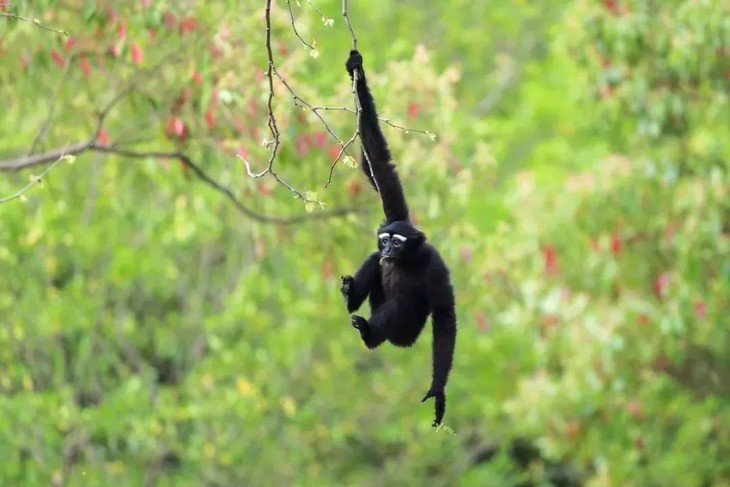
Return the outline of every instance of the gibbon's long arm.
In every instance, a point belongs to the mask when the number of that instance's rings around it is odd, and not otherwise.
[[[432,310],[432,321],[433,335],[432,352],[433,368],[432,383],[423,401],[431,397],[435,397],[435,417],[434,426],[440,424],[444,416],[446,403],[445,388],[452,365],[454,353],[457,328],[454,291],[450,281],[448,268],[438,255],[434,262],[433,272],[429,280],[432,284],[429,287],[430,303]]]
[[[358,69],[358,78],[356,84],[356,91],[362,111],[360,115],[360,132],[363,148],[363,154],[361,162],[361,168],[375,190],[379,190],[385,216],[388,223],[409,220],[409,212],[403,188],[395,166],[391,161],[391,155],[385,138],[379,126],[378,117],[374,101],[367,84],[366,78],[362,65],[362,57],[357,50],[352,50],[346,65],[348,72],[352,79],[354,70]],[[372,167],[372,175],[368,162],[368,157]],[[376,178],[373,183],[373,174]]]

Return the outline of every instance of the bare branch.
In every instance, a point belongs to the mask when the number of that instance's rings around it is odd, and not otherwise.
[[[29,18],[17,15],[16,13],[0,12],[0,17],[4,17],[12,19],[19,21],[23,21],[31,23],[43,29],[59,34],[66,36],[69,36],[69,32],[65,30],[55,28],[42,24],[38,19],[34,18]]]
[[[15,194],[5,198],[0,199],[0,204],[18,198],[36,184],[58,164],[69,156],[88,151],[118,155],[124,157],[136,159],[148,158],[165,159],[178,159],[195,174],[198,179],[222,194],[243,214],[256,221],[263,223],[285,225],[343,216],[360,211],[353,208],[338,208],[331,210],[308,214],[302,214],[289,217],[275,217],[261,214],[249,208],[240,201],[229,188],[216,181],[211,177],[186,153],[179,151],[138,151],[126,148],[99,145],[94,139],[90,141],[36,155],[22,157],[12,160],[0,161],[0,171],[15,171],[55,160],[38,178],[34,178],[31,183]]]
[[[294,16],[291,4],[291,0],[286,0],[287,5],[291,22],[292,29],[295,34],[299,39],[304,46],[310,49],[314,50],[315,48],[304,40],[299,33],[296,28]]]
[[[321,10],[315,5],[313,3],[311,0],[307,0],[307,3],[323,18],[327,18]]]
[[[352,45],[353,50],[357,49],[357,39],[349,19],[348,0],[342,0],[342,15],[345,22],[348,28],[351,37]]]
[[[265,10],[266,38],[265,42],[268,56],[267,76],[269,81],[269,91],[267,103],[268,113],[268,126],[273,139],[273,147],[267,162],[267,166],[263,171],[256,173],[252,172],[249,162],[242,158],[248,175],[253,178],[259,178],[269,173],[282,185],[291,191],[299,198],[306,202],[310,202],[305,193],[297,189],[279,177],[273,170],[273,164],[277,154],[280,143],[280,133],[276,121],[272,105],[274,96],[273,76],[275,72],[275,68],[271,43],[271,21],[270,17],[271,9],[271,0],[266,0]],[[271,143],[267,143],[267,148],[270,144]]]
[[[55,149],[42,153],[24,156],[8,160],[0,161],[0,172],[16,172],[30,167],[47,163],[51,161],[55,161],[66,155],[75,155],[85,151],[93,141],[79,143],[60,149]]]
[[[331,165],[329,172],[328,178],[323,188],[327,188],[331,182],[332,177],[334,169],[337,164],[342,157],[346,150],[355,140],[358,136],[357,130],[353,135],[342,147],[339,152],[337,156]],[[351,157],[348,153],[347,157]]]
[[[98,152],[116,154],[124,157],[139,158],[179,159],[203,182],[225,196],[241,213],[254,220],[264,223],[287,225],[312,220],[318,220],[343,216],[358,211],[352,208],[341,208],[309,214],[302,214],[290,217],[274,217],[260,214],[244,205],[233,193],[231,189],[214,180],[188,155],[181,151],[167,152],[154,151],[146,152],[107,146],[101,146],[94,144],[89,148]]]

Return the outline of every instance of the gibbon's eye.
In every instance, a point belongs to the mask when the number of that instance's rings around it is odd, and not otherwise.
[[[393,246],[397,248],[401,246],[401,241],[397,239],[394,239],[392,243]]]
[[[382,237],[381,240],[380,239],[382,245],[384,246],[388,244],[388,237]]]

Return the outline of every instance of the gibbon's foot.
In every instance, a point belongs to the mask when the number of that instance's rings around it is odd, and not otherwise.
[[[343,296],[346,300],[349,298],[352,287],[354,280],[353,276],[348,275],[344,275],[346,276],[341,276],[341,281],[342,281],[340,290]]]
[[[369,325],[366,319],[361,316],[357,315],[352,315],[351,319],[351,323],[353,327],[357,329],[363,337],[369,332]]]
[[[362,69],[363,59],[360,53],[356,50],[350,50],[350,56],[346,63],[346,68],[350,76],[353,76],[354,69]]]
[[[422,400],[421,402],[424,402],[431,397],[435,398],[435,418],[432,424],[433,427],[438,427],[441,423],[443,419],[445,412],[445,394],[443,390],[439,391],[434,391],[430,389]]]

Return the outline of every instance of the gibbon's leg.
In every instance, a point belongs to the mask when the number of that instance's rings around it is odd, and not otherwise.
[[[404,314],[402,308],[398,306],[398,302],[394,300],[389,300],[382,304],[372,316],[369,321],[361,316],[355,315],[352,316],[352,326],[356,328],[360,333],[363,340],[368,348],[373,349],[377,347],[385,341],[399,321],[405,319],[409,319]]]
[[[431,397],[435,397],[435,418],[433,426],[437,426],[442,422],[445,412],[446,403],[445,388],[452,365],[455,344],[456,330],[456,317],[454,305],[435,307],[432,314],[433,330],[433,343],[432,347],[433,359],[433,367],[432,384],[422,402]]]
[[[379,252],[372,252],[365,260],[357,271],[354,277],[347,275],[342,277],[342,284],[340,290],[343,295],[349,313],[358,310],[368,295],[374,291],[379,291],[379,278],[380,274],[379,261]]]

